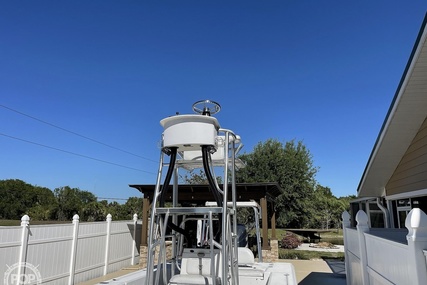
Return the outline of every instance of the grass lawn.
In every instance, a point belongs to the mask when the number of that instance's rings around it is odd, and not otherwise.
[[[320,234],[321,238],[330,239],[339,238],[343,238],[343,230],[341,229],[333,229],[329,232],[322,233]],[[285,236],[286,232],[286,230],[284,229],[277,229],[276,227],[276,237],[279,241],[280,240]],[[268,232],[268,237],[271,238],[271,229],[269,229]]]
[[[298,259],[302,260],[323,259],[333,259],[344,260],[344,252],[331,252],[311,251],[301,250],[283,249],[279,249],[279,259]]]
[[[0,226],[19,226],[21,222],[20,220],[8,220],[0,219]]]
[[[279,248],[279,259],[299,259],[303,260],[320,259],[335,259],[344,260],[344,252],[329,252],[313,251],[299,250],[285,249]],[[321,238],[327,240],[332,240],[336,239],[338,240],[343,238],[343,233],[342,229],[334,229],[330,232],[321,233]],[[286,233],[286,229],[276,229],[276,236],[279,241],[284,237]],[[268,232],[270,239],[271,237],[271,228]],[[301,236],[301,240],[303,239]]]
[[[57,224],[72,223],[72,221],[36,221],[30,220],[30,225],[40,225],[53,224]],[[21,220],[12,220],[0,219],[0,226],[20,226],[21,224]]]

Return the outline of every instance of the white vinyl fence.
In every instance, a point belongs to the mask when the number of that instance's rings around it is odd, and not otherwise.
[[[368,226],[368,217],[364,211],[359,211],[356,216],[357,225],[356,229],[350,227],[350,215],[346,212],[343,213],[343,223],[345,252],[346,274],[347,285],[372,285],[383,284],[390,285],[394,284],[399,285],[423,285],[427,284],[427,266],[426,259],[427,239],[427,215],[419,209],[413,209],[408,215],[405,222],[406,230],[398,229],[370,229]]]
[[[131,265],[138,263],[141,231],[141,225],[135,213],[133,220],[125,221],[113,221],[109,213],[105,222],[80,223],[78,214],[74,216],[72,223],[66,224],[42,225],[29,225],[30,218],[26,215],[21,218],[21,226],[11,227],[0,227],[0,284],[7,284],[7,278],[12,268],[17,268],[15,274],[19,276],[25,276],[25,270],[30,271],[32,265],[33,270],[38,272],[43,284],[74,284],[95,278]],[[26,263],[26,266],[18,266]]]

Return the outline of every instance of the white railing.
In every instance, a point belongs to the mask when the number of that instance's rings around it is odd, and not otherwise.
[[[407,245],[377,237],[369,234],[365,234],[366,244],[366,250],[369,274],[373,276],[377,273],[384,278],[388,280],[393,280],[393,284],[407,284],[405,280],[410,280],[410,271],[407,266],[401,266],[406,264],[410,264]],[[383,251],[379,254],[379,250]]]
[[[346,228],[347,250],[349,251],[354,255],[359,258],[360,258],[360,252],[358,238],[358,234],[357,230],[349,228],[347,230]]]
[[[33,266],[42,280],[42,284],[75,284],[101,276],[138,263],[139,257],[139,248],[141,232],[141,225],[135,213],[133,220],[127,221],[113,221],[109,213],[105,222],[80,223],[78,214],[74,216],[72,223],[66,224],[44,225],[30,225],[30,218],[26,215],[21,218],[21,226],[13,227],[0,227],[0,283],[8,276],[12,269],[17,268],[13,274],[25,277],[26,271],[30,270],[29,266]]]
[[[368,226],[368,217],[364,211],[359,211],[356,216],[357,225],[356,229],[350,227],[350,215],[346,212],[342,214],[344,235],[346,272],[347,276],[347,285],[406,284],[427,284],[427,274],[426,257],[424,253],[427,248],[427,215],[421,210],[416,208],[409,213],[405,221],[406,231],[402,231],[402,229],[370,229]]]

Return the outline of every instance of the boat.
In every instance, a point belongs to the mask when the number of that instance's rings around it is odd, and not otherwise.
[[[150,217],[147,260],[147,268],[109,281],[102,282],[102,284],[192,285],[240,285],[297,285],[293,264],[282,262],[269,263],[262,260],[258,210],[259,206],[254,202],[237,202],[236,183],[235,173],[237,169],[245,166],[237,156],[243,145],[240,136],[231,130],[220,127],[218,120],[213,116],[220,111],[221,107],[218,103],[210,100],[202,100],[193,104],[192,108],[195,114],[179,114],[162,119],[160,123],[163,128],[159,166]],[[178,179],[180,171],[187,171],[201,168],[206,177],[210,191],[215,201],[209,202],[202,206],[187,205],[179,201],[179,188]],[[242,235],[237,221],[238,207],[248,207],[253,209],[256,223],[257,247],[259,252],[257,261],[254,254],[245,243],[241,243]],[[172,194],[172,204],[165,203],[165,196]],[[217,181],[224,181],[221,189]],[[167,193],[172,182],[172,193]]]

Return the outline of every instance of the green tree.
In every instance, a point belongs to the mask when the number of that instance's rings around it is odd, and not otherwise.
[[[310,204],[313,194],[315,183],[315,175],[317,172],[317,168],[313,166],[312,155],[301,141],[296,142],[293,140],[284,144],[274,139],[270,139],[263,143],[258,143],[255,147],[252,153],[240,155],[240,158],[246,163],[246,167],[239,170],[236,174],[237,182],[244,182],[252,183],[261,182],[277,182],[280,186],[283,192],[276,199],[276,219],[278,227],[305,227],[309,225]]]
[[[309,227],[314,228],[329,229],[333,223],[334,217],[334,208],[336,204],[337,200],[333,195],[330,188],[321,186],[322,185],[317,185],[315,188],[313,197],[312,204],[313,209]]]
[[[130,219],[127,212],[128,212],[125,208],[124,204],[121,204],[116,201],[114,201],[110,203],[107,203],[107,215],[109,212],[112,216],[114,220],[128,220]],[[104,203],[104,201],[100,201],[103,203]],[[141,206],[142,208],[142,203]]]
[[[82,215],[81,219],[85,221],[91,222],[96,221],[102,221],[106,220],[107,212],[107,207],[102,203],[96,201],[92,201],[83,205],[82,211]],[[114,215],[113,218],[115,218]]]
[[[19,219],[24,214],[27,209],[25,196],[29,191],[30,185],[21,180],[4,180],[0,181],[0,197],[1,195],[0,204],[0,217],[4,219]]]
[[[334,196],[330,188],[319,185],[316,185],[314,192],[313,198],[311,204],[311,213],[309,227],[312,228],[330,229],[335,228],[341,228],[341,216],[343,211],[349,209],[350,201],[355,196],[351,196],[338,198]]]
[[[350,203],[351,201],[356,199],[358,197],[355,195],[349,195],[347,196],[337,198],[342,202],[342,203],[344,207],[344,208],[343,212],[345,209],[345,211],[350,212]],[[341,216],[340,217],[341,219]]]
[[[133,214],[136,213],[141,217],[142,209],[142,198],[130,197],[125,204],[120,204],[116,202],[109,203],[105,200],[98,202],[96,196],[91,192],[67,186],[57,188],[53,191],[44,187],[34,186],[18,179],[10,179],[8,180],[0,180],[0,213],[0,219],[20,219],[24,214],[28,214],[32,220],[66,220],[70,221],[75,214],[79,214],[81,221],[104,221],[108,213],[112,214],[114,220],[127,220],[132,219]]]
[[[143,198],[134,197],[130,197],[126,202],[126,203],[122,205],[123,209],[121,212],[122,214],[121,219],[128,220],[132,219],[135,213],[139,216],[137,217],[142,217],[142,212]]]
[[[58,204],[58,208],[56,216],[58,220],[71,220],[74,215],[78,213],[84,221],[85,213],[83,213],[84,206],[90,203],[93,203],[97,201],[95,195],[88,191],[81,190],[77,188],[72,188],[68,186],[57,188],[53,191]],[[93,215],[87,212],[86,212],[87,217]]]
[[[18,179],[9,179],[7,180],[0,180],[0,218],[9,219],[20,219],[25,214],[31,214],[33,219],[47,220],[51,218],[55,211],[55,207],[56,205],[53,193],[47,188],[32,185]]]
[[[27,211],[28,215],[34,220],[50,220],[55,219],[55,215],[57,211],[58,205],[53,192],[49,189],[44,187],[40,187],[36,186],[31,191],[31,199],[32,197],[31,206]]]
[[[184,184],[208,184],[208,180],[205,173],[203,169],[192,169],[190,170],[185,172],[183,176],[182,174],[180,178],[182,180]]]
[[[184,184],[207,184],[209,183],[204,169],[198,169],[192,169],[188,171],[185,172],[183,176],[182,174],[180,177]],[[218,184],[222,184],[222,177],[220,176],[215,176],[216,179]]]

